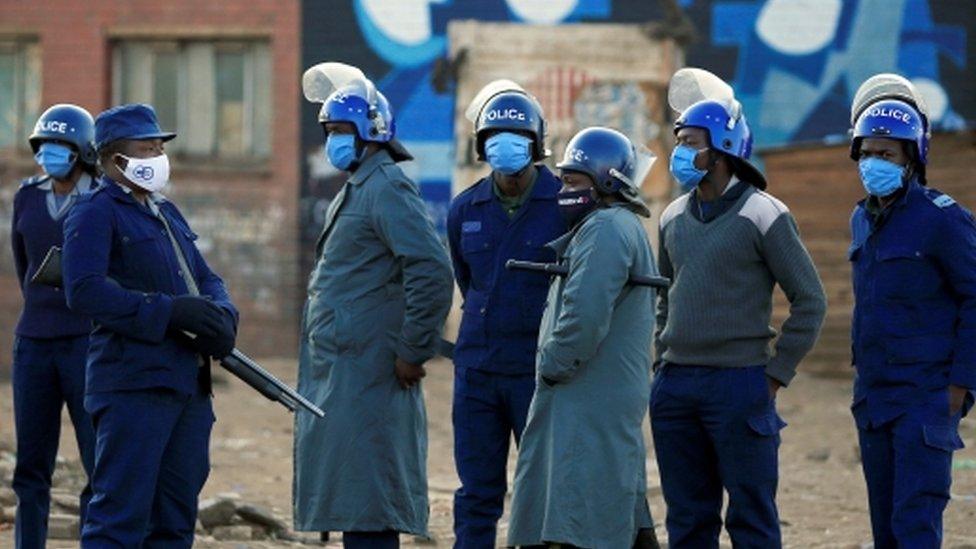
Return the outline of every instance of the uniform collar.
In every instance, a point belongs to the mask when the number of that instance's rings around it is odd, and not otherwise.
[[[560,186],[559,181],[551,171],[545,165],[536,165],[537,175],[528,200],[542,200],[553,199],[557,196]],[[496,199],[494,191],[495,182],[491,173],[479,182],[473,191],[472,200],[473,204],[483,203]]]
[[[386,149],[381,149],[376,152],[364,160],[358,168],[353,172],[348,180],[352,185],[359,185],[366,181],[373,172],[387,165],[393,166],[395,163],[389,153]]]
[[[546,244],[545,247],[554,251],[558,259],[563,258],[566,250],[576,233],[582,228],[585,223],[598,212],[604,209],[619,208],[623,208],[634,213],[626,202],[617,202],[599,206],[587,214],[576,226],[559,237]]]
[[[105,192],[107,192],[114,198],[122,202],[129,202],[139,204],[132,195],[132,191],[127,187],[106,176],[103,175],[99,183],[105,187]],[[154,192],[149,195],[149,200],[157,205],[167,201],[165,195],[158,192]]]
[[[894,208],[902,208],[907,205],[910,199],[910,195],[924,191],[924,188],[918,183],[917,178],[912,178],[902,190],[896,191],[902,194],[890,206],[884,210],[885,212]],[[873,196],[867,196],[859,201],[858,205],[870,213],[874,209],[872,203]],[[874,199],[874,204],[877,204],[877,199]]]
[[[87,173],[82,173],[72,191],[67,195],[71,196],[89,193],[95,186],[95,182],[91,175]],[[53,178],[48,177],[41,183],[37,185],[38,189],[46,191],[53,191]]]

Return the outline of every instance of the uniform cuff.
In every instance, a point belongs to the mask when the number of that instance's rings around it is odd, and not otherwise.
[[[170,321],[172,309],[172,299],[169,295],[158,293],[147,293],[142,295],[139,310],[138,317],[143,327],[142,333],[147,341],[158,343],[164,340]]]
[[[539,364],[539,373],[541,377],[546,378],[551,381],[560,382],[565,382],[572,378],[574,374],[581,365],[581,360],[570,357],[561,357],[552,347],[552,345],[548,345],[542,348]]]
[[[777,363],[774,358],[765,369],[766,375],[780,383],[783,387],[787,387],[796,374],[795,368],[791,368],[783,364]]]
[[[433,353],[424,348],[420,348],[409,345],[401,341],[397,346],[396,353],[397,357],[410,364],[416,366],[422,365],[433,356]]]

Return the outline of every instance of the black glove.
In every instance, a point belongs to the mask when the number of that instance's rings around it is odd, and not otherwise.
[[[197,338],[194,346],[201,354],[215,358],[220,359],[230,355],[235,346],[236,332],[234,321],[230,313],[221,309],[223,320],[220,331],[216,336],[208,338],[204,337]]]
[[[214,338],[224,330],[224,313],[220,307],[203,297],[185,295],[172,298],[172,307],[169,328],[190,333],[198,338]]]

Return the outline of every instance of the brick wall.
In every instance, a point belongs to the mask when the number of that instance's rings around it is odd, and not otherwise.
[[[853,300],[847,251],[850,242],[849,221],[854,204],[864,196],[854,163],[848,157],[848,144],[834,146],[814,146],[763,152],[770,187],[769,191],[787,204],[797,219],[803,240],[814,259],[824,283],[828,300],[828,313],[820,340],[802,367],[806,370],[831,375],[850,375],[850,326]],[[930,151],[927,173],[930,186],[946,192],[972,211],[976,206],[976,191],[972,169],[976,162],[976,132],[938,134],[934,137]],[[787,310],[786,300],[778,291],[774,325],[780,325]]]
[[[295,354],[301,301],[300,290],[303,275],[298,272],[298,223],[299,145],[300,7],[297,1],[259,0],[169,0],[164,2],[109,0],[74,1],[70,0],[0,0],[0,36],[32,36],[38,38],[42,52],[42,109],[56,102],[74,102],[97,114],[111,102],[111,40],[128,38],[165,39],[257,38],[269,40],[272,66],[272,128],[270,160],[256,167],[202,162],[173,164],[171,195],[200,236],[200,245],[212,266],[224,277],[242,313],[240,346],[255,356]],[[28,153],[0,150],[0,374],[9,371],[13,327],[21,306],[9,250],[10,201],[20,178],[36,170]]]

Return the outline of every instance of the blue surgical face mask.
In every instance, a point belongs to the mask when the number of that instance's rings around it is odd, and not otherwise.
[[[674,148],[671,156],[669,169],[673,177],[677,181],[683,192],[689,192],[694,189],[707,174],[707,170],[702,170],[695,167],[694,162],[699,151],[685,144],[680,144]]]
[[[61,180],[68,176],[77,158],[76,154],[70,147],[57,143],[47,142],[41,144],[34,158],[38,165],[42,167],[47,174],[56,179]]]
[[[487,139],[485,143],[485,151],[489,165],[495,170],[506,175],[513,175],[525,168],[531,162],[531,149],[532,140],[527,137],[515,133],[506,132],[496,134]]]
[[[878,158],[871,157],[859,160],[859,171],[863,186],[868,194],[879,197],[887,197],[897,191],[903,184],[906,168],[897,164]]]
[[[345,171],[349,170],[352,165],[359,160],[356,149],[356,136],[352,134],[345,134],[329,133],[327,138],[325,147],[327,159],[335,168]]]

